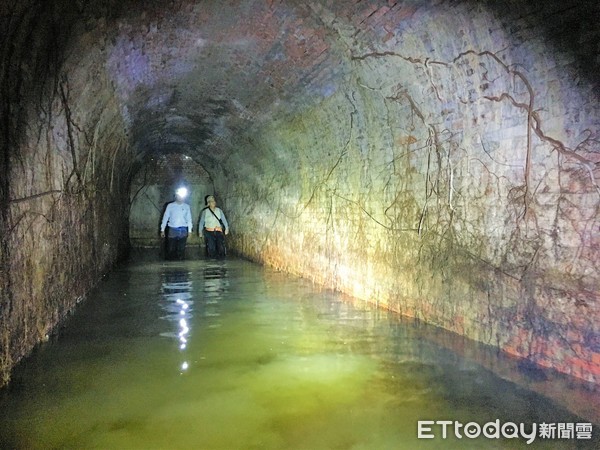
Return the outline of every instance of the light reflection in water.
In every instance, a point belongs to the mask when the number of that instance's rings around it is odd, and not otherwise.
[[[176,338],[178,342],[178,349],[184,358],[179,367],[180,372],[188,371],[190,364],[184,353],[188,348],[188,343],[191,333],[192,306],[196,301],[193,296],[193,285],[189,278],[194,274],[185,270],[170,270],[162,274],[163,280],[161,286],[161,308],[167,313],[161,318],[175,324],[174,331],[162,333],[162,336]],[[202,292],[202,298],[198,299],[202,317],[211,318],[208,327],[213,328],[219,327],[220,323],[215,320],[221,315],[219,303],[222,301],[228,290],[229,284],[227,269],[223,264],[217,263],[203,268],[201,281],[203,285],[197,292]]]
[[[162,296],[161,307],[168,313],[161,318],[178,324],[178,329],[176,333],[163,333],[162,335],[167,337],[176,336],[179,343],[179,351],[183,353],[187,349],[187,345],[190,331],[188,324],[192,316],[190,307],[193,303],[192,288],[192,282],[189,280],[191,273],[183,270],[177,271],[170,271],[163,274],[164,280],[161,286]],[[185,359],[181,364],[179,368],[181,372],[188,370],[189,364]]]
[[[511,448],[564,448],[537,440],[531,445],[513,439],[491,440],[440,439],[417,440],[417,420],[454,420],[483,423],[497,420],[524,423],[568,423],[589,422],[600,398],[590,390],[578,394],[569,384],[535,380],[518,384],[510,362],[488,352],[476,360],[477,348],[460,338],[420,324],[402,320],[367,305],[351,305],[335,292],[317,291],[312,284],[232,258],[224,262],[190,261],[176,265],[141,262],[118,270],[89,301],[83,304],[56,341],[47,343],[16,370],[11,387],[0,394],[0,448],[14,449],[81,448],[115,448],[294,449]],[[574,417],[556,404],[526,389],[543,385],[566,394],[590,419]],[[600,448],[595,421],[593,442],[562,441],[557,444],[574,444],[570,448]],[[479,366],[482,361],[492,365],[508,378],[504,379]]]

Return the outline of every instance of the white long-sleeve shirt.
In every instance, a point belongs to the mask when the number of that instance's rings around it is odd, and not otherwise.
[[[204,227],[209,228],[213,228],[217,227],[221,228],[221,225],[217,217],[219,217],[223,223],[226,229],[222,231],[228,230],[228,223],[225,216],[223,212],[219,207],[215,207],[214,211],[215,215],[212,214],[208,207],[202,211],[199,226],[200,232]]]
[[[162,219],[161,228],[161,232],[164,232],[167,225],[172,228],[187,227],[190,234],[193,228],[191,209],[187,203],[177,203],[176,201],[168,204]]]

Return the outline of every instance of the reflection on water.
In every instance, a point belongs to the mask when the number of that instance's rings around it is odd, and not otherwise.
[[[591,440],[562,439],[538,440],[528,446],[523,439],[461,439],[453,437],[417,440],[417,421],[440,420],[490,422],[542,423],[571,424],[595,422],[593,406],[587,418],[575,416],[562,406],[484,368],[493,366],[498,374],[509,369],[501,358],[478,361],[464,356],[479,351],[457,337],[426,326],[402,322],[397,317],[369,307],[354,307],[337,294],[316,290],[311,284],[239,260],[162,262],[148,256],[114,272],[78,310],[58,336],[42,346],[15,371],[13,383],[0,394],[0,448],[16,449],[77,448],[130,449],[339,449],[458,448],[596,448],[599,443],[595,424]],[[535,389],[553,392],[565,386],[548,377],[535,377]],[[597,392],[588,391],[582,409],[598,400]]]
[[[206,266],[202,268],[202,278],[195,280],[199,287],[194,290],[193,283],[190,279],[193,273],[187,269],[181,268],[167,269],[162,274],[163,281],[161,286],[162,300],[159,304],[166,314],[160,317],[170,323],[173,330],[159,333],[163,336],[177,339],[179,352],[181,356],[181,361],[179,365],[181,371],[187,371],[190,365],[186,357],[186,352],[191,332],[192,318],[196,312],[194,295],[198,296],[201,300],[198,306],[197,314],[201,317],[211,317],[215,318],[221,316],[219,304],[226,296],[228,284],[227,275],[227,268],[222,263],[206,262]],[[221,325],[216,320],[212,320],[208,326],[213,328]],[[200,327],[204,324],[200,322]]]
[[[162,336],[172,336],[178,339],[180,353],[181,352],[183,356],[187,346],[190,329],[188,325],[192,316],[192,310],[191,306],[193,305],[192,284],[189,280],[191,273],[186,270],[167,270],[163,275],[164,280],[162,283],[162,298],[161,307],[165,310],[166,314],[160,318],[168,321],[172,324],[174,331],[161,333]],[[180,367],[183,372],[188,369],[189,365],[184,355]]]
[[[204,306],[203,316],[216,318],[221,315],[220,308],[220,303],[226,298],[229,282],[227,278],[227,268],[221,264],[208,262],[206,267],[202,269],[202,293],[204,300]],[[222,325],[217,319],[211,321],[209,326],[214,328]]]

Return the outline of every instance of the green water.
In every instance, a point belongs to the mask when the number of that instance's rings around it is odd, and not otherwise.
[[[595,426],[592,440],[566,439],[551,441],[537,438],[529,447],[523,439],[456,438],[452,432],[444,439],[435,427],[436,439],[417,439],[418,420],[448,420],[484,423],[496,420],[530,424],[537,422],[590,422],[572,415],[549,400],[502,379],[427,339],[427,329],[372,308],[353,306],[337,294],[316,289],[312,284],[240,260],[163,262],[151,255],[122,267],[108,276],[68,320],[58,334],[17,367],[10,387],[0,392],[0,449],[96,448],[107,449],[343,449],[486,448],[594,448],[598,446]]]

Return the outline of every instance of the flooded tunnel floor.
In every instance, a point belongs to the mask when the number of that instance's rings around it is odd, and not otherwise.
[[[109,275],[65,323],[58,334],[19,365],[8,388],[0,392],[0,448],[213,449],[358,449],[446,448],[598,448],[597,426],[588,418],[579,417],[545,397],[504,379],[438,342],[429,328],[370,307],[352,305],[343,296],[316,288],[309,282],[269,270],[243,260],[165,262],[146,252]],[[444,440],[440,424],[430,425],[434,439],[417,439],[419,420],[488,423],[524,423],[529,434],[533,424],[565,424],[560,438],[552,440],[539,437],[529,447],[525,438],[487,438],[482,431],[478,438],[458,437],[450,427]],[[593,427],[592,439],[585,439],[587,423]]]

